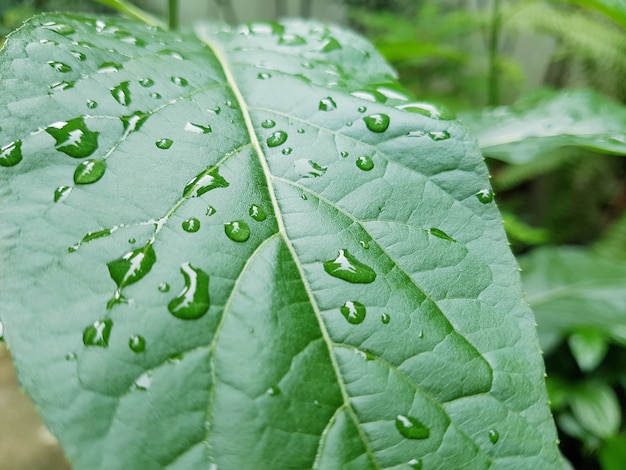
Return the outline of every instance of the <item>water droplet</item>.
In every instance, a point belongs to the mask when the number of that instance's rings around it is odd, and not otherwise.
[[[375,280],[376,274],[374,270],[361,262],[349,253],[347,249],[340,249],[338,255],[334,260],[330,260],[323,263],[324,269],[330,275],[347,281],[353,283],[370,283]]]
[[[270,119],[267,119],[263,121],[261,125],[262,127],[267,129],[275,127],[276,123],[275,121]]]
[[[360,169],[364,171],[369,171],[373,169],[374,167],[374,163],[371,157],[367,156],[362,156],[357,158],[356,162],[356,166]]]
[[[346,123],[347,128],[348,127],[351,127],[353,124],[354,123],[350,121]]]
[[[263,208],[255,204],[254,204],[249,208],[249,213],[252,218],[257,221],[264,221],[267,217],[266,213]]]
[[[288,137],[287,133],[281,130],[277,131],[276,131],[270,135],[267,139],[267,143],[268,147],[276,147],[281,145],[286,141]]]
[[[124,130],[129,133],[134,132],[140,129],[145,122],[150,116],[150,113],[140,111],[136,111],[130,115],[119,117],[123,124]]]
[[[368,241],[362,240],[358,242],[362,247],[364,249],[369,249],[370,247]]]
[[[288,148],[284,148],[281,153],[284,155],[290,155],[292,153],[293,149],[290,147],[286,147]]]
[[[135,389],[142,391],[146,391],[150,388],[152,381],[151,373],[145,372],[135,380],[134,385]]]
[[[209,289],[209,275],[200,269],[194,268],[190,263],[186,262],[181,265],[180,271],[184,278],[185,285],[177,297],[172,300],[168,305],[168,309],[173,316],[182,319],[196,319],[201,317],[208,311],[210,306]]]
[[[267,80],[271,78],[271,74],[263,72],[262,73],[258,73],[257,78],[258,79],[263,80]]]
[[[360,113],[363,113],[367,111],[367,108],[365,106],[361,106],[356,110]]]
[[[418,334],[418,338],[421,339],[424,337],[424,333],[422,329],[421,328]]]
[[[158,287],[159,292],[165,293],[170,291],[170,286],[168,283],[164,282],[162,282]]]
[[[72,352],[68,353],[65,356],[66,361],[73,361],[77,359],[77,357],[76,353]]]
[[[131,102],[131,95],[129,87],[130,85],[130,81],[125,81],[110,89],[112,97],[119,103],[124,106],[128,106]]]
[[[492,202],[494,198],[494,192],[490,189],[483,189],[479,191],[475,194],[475,195],[481,203],[486,204]]]
[[[366,309],[364,305],[358,302],[354,301],[347,301],[344,305],[340,307],[340,311],[347,321],[352,324],[359,324],[363,322],[365,318],[366,314]]]
[[[306,133],[305,132],[305,131],[303,128],[299,128],[297,131],[297,133],[302,134]]]
[[[132,351],[137,353],[145,351],[146,343],[145,338],[139,335],[134,335],[130,337],[129,342],[129,347]]]
[[[144,88],[151,87],[155,84],[154,80],[150,78],[143,78],[139,80],[139,84]]]
[[[113,326],[113,321],[109,319],[95,321],[92,325],[89,325],[83,332],[83,344],[86,346],[94,346],[107,347],[111,330]]]
[[[87,100],[87,105],[88,109],[93,109],[97,108],[98,104],[96,101],[92,100]]]
[[[236,109],[238,107],[236,102],[230,100],[226,100],[224,104],[228,107],[232,109]]]
[[[383,103],[388,99],[381,93],[377,91],[367,90],[358,90],[350,93],[351,95],[361,99],[367,100],[367,101]]]
[[[343,152],[340,152],[340,156],[343,158],[345,158],[349,156],[349,153],[345,151],[341,151]]]
[[[390,123],[390,119],[388,115],[384,114],[373,114],[363,118],[367,128],[372,132],[381,133],[386,131]]]
[[[106,162],[102,159],[90,159],[82,162],[76,167],[73,178],[76,184],[90,184],[95,182],[102,178],[106,170]]]
[[[184,58],[182,54],[177,51],[170,49],[164,49],[157,52],[158,55],[169,56],[177,60],[184,60]]]
[[[55,61],[48,61],[47,64],[49,65],[55,70],[61,73],[67,73],[72,71],[72,68],[68,65],[61,62]]]
[[[294,162],[294,169],[301,177],[308,178],[315,177],[319,177],[325,174],[328,168],[329,167],[324,167],[310,160],[305,159],[301,159]]]
[[[194,218],[190,218],[183,221],[182,226],[183,230],[187,231],[185,232],[193,233],[197,232],[200,228],[200,223],[198,219]]]
[[[287,45],[291,46],[302,45],[306,44],[306,40],[301,36],[293,34],[283,34],[279,39],[279,44]]]
[[[42,25],[42,28],[49,30],[64,36],[71,34],[75,32],[74,28],[68,25],[63,24],[54,22],[49,22]]]
[[[304,193],[301,194],[301,199],[304,200],[308,200],[308,198],[306,194]]]
[[[331,111],[336,110],[337,106],[335,102],[332,98],[333,97],[327,97],[322,99],[321,99],[319,103],[319,110],[326,111]]]
[[[451,237],[441,230],[436,228],[431,228],[427,231],[432,235],[442,239],[454,242],[456,242],[456,240]]]
[[[4,329],[3,324],[0,320],[0,342],[4,342]]]
[[[208,206],[205,215],[207,216],[211,216],[215,214],[216,213],[216,209],[212,206]]]
[[[97,73],[115,73],[122,69],[123,67],[122,65],[117,63],[111,62],[102,62],[98,67]]]
[[[417,419],[413,417],[404,415],[397,415],[395,422],[396,427],[402,436],[409,439],[424,439],[428,438],[430,434],[429,429],[425,426]]]
[[[220,175],[217,168],[211,168],[202,172],[189,181],[185,187],[183,192],[183,196],[186,197],[190,196],[196,190],[196,196],[200,196],[216,188],[225,188],[229,186],[229,183]]]
[[[62,91],[64,90],[73,88],[75,84],[75,81],[61,81],[59,82],[53,83],[49,88],[54,91]]]
[[[499,432],[494,429],[490,429],[488,432],[488,436],[491,443],[495,445],[498,442],[499,438]]]
[[[155,142],[156,147],[160,149],[164,149],[164,150],[168,149],[172,146],[173,142],[171,139],[164,138]]]
[[[214,108],[213,111],[216,115],[219,115],[221,111],[221,108],[218,106]]]
[[[390,321],[390,315],[386,313],[383,313],[381,316],[381,320],[383,324],[388,324]]]
[[[201,134],[205,134],[213,132],[212,131],[212,129],[210,125],[203,126],[203,125],[187,122],[185,125],[184,130],[190,132]]]
[[[421,470],[423,466],[423,463],[421,459],[412,459],[407,462],[407,463],[412,469],[417,470]]]
[[[455,115],[449,110],[443,107],[438,107],[434,105],[429,103],[419,102],[413,102],[395,106],[399,109],[415,113],[421,114],[434,119],[447,120],[455,119]]]
[[[38,42],[43,45],[58,45],[58,42],[51,40],[46,39],[42,39]]]
[[[155,99],[161,99],[162,96],[158,93],[151,93],[150,96],[151,97]]]
[[[60,186],[55,190],[54,195],[54,201],[55,203],[60,202],[67,198],[71,192],[72,191],[72,187],[66,186]]]
[[[57,122],[45,129],[47,133],[53,137],[56,142],[55,146],[57,150],[75,158],[82,158],[91,155],[98,147],[98,138],[99,132],[95,132],[88,129],[82,116],[66,122]]]
[[[271,396],[276,396],[280,394],[281,392],[280,388],[277,386],[270,386],[266,391],[267,394]]]
[[[71,53],[77,60],[81,61],[85,61],[86,59],[86,55],[78,51],[71,51]]]
[[[21,140],[17,140],[1,148],[0,149],[0,166],[7,167],[13,166],[17,164],[21,161],[23,157],[21,149],[22,142]]]
[[[184,78],[180,77],[171,77],[171,82],[179,86],[184,87],[188,85],[188,81]]]
[[[445,131],[432,131],[434,132],[429,132],[428,135],[433,141],[438,141],[445,140],[450,138],[450,136],[449,132]]]
[[[238,242],[244,242],[248,240],[250,235],[250,230],[248,225],[244,221],[240,220],[236,220],[224,224],[225,234],[232,240]]]
[[[332,37],[328,37],[325,42],[321,49],[322,52],[330,52],[334,50],[338,50],[343,48],[336,38]]]
[[[136,239],[131,237],[131,238],[128,239],[128,243],[130,244],[134,244],[136,243]]]
[[[156,254],[150,242],[143,247],[134,250],[129,252],[117,259],[107,263],[107,266],[111,277],[115,282],[119,288],[132,284],[138,281],[148,274],[156,261]]]

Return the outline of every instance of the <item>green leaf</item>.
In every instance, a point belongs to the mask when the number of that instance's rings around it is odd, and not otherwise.
[[[626,28],[626,0],[561,0],[569,3],[573,3],[592,9],[594,9],[603,13],[610,19],[621,25],[624,28]]]
[[[606,384],[599,382],[586,382],[580,386],[573,389],[569,400],[573,415],[579,424],[588,432],[597,437],[605,439],[612,436],[618,431],[621,420],[621,412],[620,405],[614,391]]]
[[[599,453],[599,457],[603,470],[621,470],[626,459],[626,434],[622,433],[607,440],[604,444]]]
[[[595,369],[605,356],[609,346],[606,336],[593,329],[587,328],[583,328],[572,334],[568,339],[568,344],[571,352],[578,365],[583,372],[589,372]]]
[[[513,164],[525,164],[539,160],[542,155],[564,146],[575,146],[609,154],[626,155],[626,107],[592,90],[539,91],[520,100],[512,106],[503,106],[477,113],[473,112],[463,113],[458,116],[477,137],[484,155]]]
[[[20,140],[20,161],[0,169],[1,319],[21,380],[64,447],[75,469],[270,469],[495,468],[563,468],[550,415],[532,314],[523,300],[517,266],[510,252],[478,148],[459,123],[423,116],[423,103],[413,109],[397,91],[394,73],[368,43],[352,33],[314,23],[254,24],[226,30],[201,29],[197,35],[170,33],[130,21],[49,15],[33,19],[10,37],[0,58],[2,149]],[[92,160],[100,161],[97,180],[74,182],[76,167]],[[69,131],[62,139],[49,129]]]

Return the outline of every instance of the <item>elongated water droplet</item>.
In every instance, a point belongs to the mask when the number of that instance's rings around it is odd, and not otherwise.
[[[351,95],[361,99],[367,100],[367,101],[383,103],[388,99],[381,93],[377,91],[369,90],[358,90],[350,93]]]
[[[61,73],[67,73],[72,71],[72,68],[68,65],[61,62],[55,61],[48,61],[47,63],[55,70]]]
[[[43,45],[58,45],[58,42],[51,40],[46,39],[42,39],[38,42]]]
[[[263,208],[255,204],[254,204],[250,207],[249,212],[250,216],[255,220],[261,222],[259,221],[264,221],[267,217],[266,213]]]
[[[102,178],[106,170],[106,162],[102,159],[90,159],[82,162],[76,167],[73,178],[76,184],[90,184],[95,182]]]
[[[23,157],[21,149],[22,144],[22,140],[17,140],[1,148],[0,149],[0,166],[7,167],[13,166],[17,164],[21,161]]]
[[[98,140],[99,132],[95,132],[88,129],[82,116],[68,121],[56,122],[44,130],[56,140],[55,148],[73,158],[82,158],[91,155],[98,147]]]
[[[83,330],[83,344],[86,346],[92,346],[107,347],[113,323],[114,322],[110,319],[96,321]]]
[[[491,443],[495,445],[498,441],[499,439],[499,435],[498,431],[494,429],[490,429],[488,432],[488,436]]]
[[[150,78],[143,78],[139,80],[139,84],[143,87],[145,88],[152,87],[154,84],[154,80]]]
[[[494,192],[490,189],[486,188],[488,189],[483,189],[477,192],[475,195],[481,203],[486,204],[492,202],[494,198]]]
[[[142,127],[146,120],[150,117],[150,113],[145,112],[141,111],[135,111],[133,114],[119,117],[123,124],[124,130],[128,132],[128,133],[137,131]]]
[[[451,237],[441,230],[436,228],[430,228],[428,232],[432,235],[442,239],[454,242],[456,242],[456,240]]]
[[[293,149],[290,147],[286,147],[288,148],[285,148],[280,152],[284,155],[290,155],[292,153]]]
[[[129,342],[129,348],[134,352],[139,353],[145,351],[146,346],[146,342],[145,338],[139,335],[134,335],[130,337]]]
[[[271,78],[271,74],[263,72],[262,73],[258,73],[257,78],[258,79],[263,80],[267,80]]]
[[[321,99],[319,103],[319,110],[326,111],[332,111],[334,110],[338,107],[332,97],[327,97],[322,99]]]
[[[333,260],[326,261],[323,265],[326,272],[332,276],[345,280],[352,283],[370,283],[374,281],[376,277],[375,271],[371,268],[358,260],[345,249],[340,249],[337,257]]]
[[[185,125],[184,130],[190,132],[200,134],[204,134],[211,133],[212,129],[210,125],[202,125],[194,123],[188,122]]]
[[[347,301],[344,305],[340,307],[340,311],[343,316],[351,324],[359,324],[363,322],[365,318],[366,314],[366,309],[364,305],[358,302],[354,301]]]
[[[82,244],[91,242],[91,241],[108,236],[109,236],[116,231],[118,227],[116,226],[112,228],[103,229],[99,231],[91,232],[84,236],[80,243]]]
[[[188,81],[184,78],[180,77],[171,77],[171,82],[179,86],[184,87],[188,85]]]
[[[170,286],[168,283],[164,282],[162,282],[158,287],[159,292],[165,293],[170,291]]]
[[[183,221],[182,226],[183,230],[187,231],[185,232],[193,233],[197,232],[200,228],[200,223],[198,219],[194,218],[190,218]]]
[[[157,52],[158,55],[167,56],[171,57],[177,60],[184,60],[184,56],[179,52],[171,49],[164,49]]]
[[[374,162],[371,157],[367,156],[362,156],[357,158],[356,162],[356,166],[360,169],[364,171],[369,171],[373,169],[375,165],[374,166]]]
[[[429,103],[421,102],[413,102],[395,106],[399,109],[415,113],[421,114],[434,119],[446,120],[450,120],[455,118],[454,113],[447,109],[443,107],[439,107]]]
[[[216,209],[212,206],[208,206],[206,211],[205,215],[210,216],[214,215],[216,213]]]
[[[411,416],[403,415],[398,415],[395,421],[396,427],[402,436],[409,439],[425,439],[429,437],[430,433],[429,429],[417,419]]]
[[[172,146],[173,142],[173,140],[165,138],[164,138],[155,142],[156,147],[160,149],[164,149],[164,150],[168,149]]]
[[[381,320],[383,324],[388,324],[390,321],[390,315],[386,313],[383,313],[381,316]]]
[[[328,168],[329,167],[324,167],[310,160],[305,159],[301,159],[294,162],[294,170],[302,177],[306,178],[319,177],[325,174]]]
[[[428,135],[433,141],[440,141],[445,140],[450,138],[450,136],[449,132],[445,131],[432,131],[434,132],[429,132]]]
[[[92,100],[87,100],[87,102],[86,104],[88,109],[93,109],[97,108],[98,104],[96,101]]]
[[[275,121],[270,119],[265,119],[261,124],[262,127],[267,129],[275,127],[276,123]]]
[[[195,268],[187,262],[181,265],[180,271],[184,278],[185,285],[180,294],[168,304],[168,309],[173,316],[182,319],[196,319],[201,317],[208,311],[210,306],[209,287],[209,275],[200,269]]]
[[[363,118],[367,128],[372,132],[381,133],[386,131],[390,123],[390,119],[388,115],[384,114],[373,114]]]
[[[52,31],[56,33],[64,36],[72,34],[75,32],[74,28],[68,25],[54,22],[49,22],[42,25],[42,28]]]
[[[232,240],[238,242],[244,242],[248,240],[250,235],[250,230],[248,225],[244,221],[240,220],[236,220],[224,224],[225,234]]]
[[[189,197],[195,190],[196,196],[200,196],[211,190],[218,188],[225,188],[229,186],[229,183],[220,175],[217,168],[211,168],[213,169],[206,170],[202,172],[188,182],[184,189],[183,194],[184,197]]]
[[[293,34],[283,34],[279,39],[279,44],[287,45],[291,46],[302,45],[306,44],[306,40],[301,36]]]
[[[306,194],[304,193],[301,194],[301,199],[306,201],[307,199],[308,201],[308,198]]]
[[[111,62],[102,62],[98,67],[97,73],[115,73],[122,69],[123,67],[122,65],[117,63]]]
[[[85,61],[86,59],[86,55],[78,51],[71,51],[72,56],[76,58],[77,60],[81,61]]]
[[[64,90],[73,88],[76,82],[74,81],[61,81],[59,82],[53,83],[49,88],[54,91],[62,91]]]
[[[125,81],[110,89],[111,94],[116,101],[120,104],[124,106],[128,106],[131,102],[131,93],[129,88],[130,84],[130,81]]]
[[[267,394],[271,396],[276,396],[280,394],[281,392],[280,388],[277,386],[270,386],[266,391]]]
[[[72,187],[68,186],[60,186],[55,190],[54,195],[54,201],[55,203],[60,202],[67,198],[71,192],[72,191]]]
[[[270,135],[267,139],[267,143],[268,147],[276,147],[281,145],[286,141],[288,137],[287,133],[281,130],[277,131],[276,131]]]
[[[127,253],[121,257],[106,264],[110,275],[119,288],[132,284],[140,280],[149,273],[156,260],[156,254],[150,242],[143,247],[134,250]]]

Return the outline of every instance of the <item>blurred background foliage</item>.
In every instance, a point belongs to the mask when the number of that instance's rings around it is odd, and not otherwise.
[[[545,354],[548,387],[564,453],[576,469],[620,470],[626,467],[626,429],[623,413],[626,402],[626,162],[626,77],[626,0],[314,0],[200,0],[179,2],[182,26],[202,18],[233,23],[293,16],[307,17],[347,25],[368,37],[397,70],[403,87],[415,98],[452,111],[476,135],[493,177],[492,182],[509,238],[520,263],[527,299],[536,314],[541,345]],[[49,10],[114,14],[122,0],[2,0],[0,7],[0,38],[37,12]],[[156,16],[167,17],[166,0],[137,0],[132,3]]]

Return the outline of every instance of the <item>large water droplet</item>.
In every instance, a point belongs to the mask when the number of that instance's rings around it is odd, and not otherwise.
[[[195,268],[188,263],[182,263],[180,271],[184,278],[185,285],[180,294],[168,304],[168,309],[172,315],[178,318],[185,319],[196,319],[201,317],[208,311],[210,306],[209,287],[209,275],[200,269]]]
[[[190,132],[200,134],[204,134],[211,133],[212,129],[210,125],[202,125],[194,123],[188,122],[185,125],[184,130]]]
[[[54,202],[57,203],[62,201],[68,197],[72,190],[72,187],[68,186],[60,186],[55,190],[54,195]]]
[[[99,132],[89,130],[86,125],[82,116],[65,122],[64,121],[56,122],[44,130],[56,140],[55,146],[57,150],[75,158],[82,158],[91,155],[98,147],[98,140]]]
[[[134,352],[139,353],[145,351],[146,346],[146,342],[145,338],[139,335],[134,335],[130,337],[129,342],[129,348]]]
[[[248,225],[244,221],[240,220],[236,220],[224,224],[225,234],[232,240],[238,242],[244,242],[248,240],[250,235],[250,230]]]
[[[281,130],[277,131],[276,131],[269,136],[266,141],[269,148],[270,147],[276,147],[281,145],[286,141],[288,137],[287,133]]]
[[[388,115],[384,114],[373,114],[363,118],[367,128],[372,132],[381,133],[386,131],[390,123],[390,119]]]
[[[456,240],[451,237],[441,230],[436,228],[431,228],[427,231],[432,235],[442,239],[454,242],[456,242]]]
[[[361,262],[349,253],[347,249],[340,249],[337,257],[333,260],[326,261],[323,265],[326,272],[332,276],[345,280],[352,283],[370,283],[375,280],[376,274],[374,270]]]
[[[21,149],[22,142],[21,140],[17,140],[1,148],[0,149],[0,166],[7,167],[13,166],[17,164],[21,161],[23,157]]]
[[[275,127],[276,123],[275,121],[270,119],[265,119],[261,124],[262,127],[267,129]]]
[[[264,221],[267,217],[266,213],[263,208],[255,204],[254,204],[249,208],[249,213],[252,218],[257,221]]]
[[[124,106],[128,106],[131,102],[131,93],[129,88],[130,84],[130,81],[125,81],[110,89],[112,97],[119,103]]]
[[[128,132],[128,133],[137,131],[142,127],[146,120],[150,117],[150,113],[145,112],[141,111],[136,111],[130,115],[119,117],[123,124],[124,130]]]
[[[180,77],[171,77],[171,82],[179,86],[184,87],[188,85],[188,81],[184,78]]]
[[[90,184],[95,182],[102,178],[106,170],[106,162],[102,159],[90,159],[82,162],[76,167],[73,178],[76,184]]]
[[[48,61],[47,64],[49,65],[55,70],[61,73],[67,73],[72,71],[72,68],[68,65],[61,62],[55,61]]]
[[[220,176],[217,168],[211,168],[213,169],[206,170],[202,172],[188,182],[184,189],[183,194],[184,198],[190,196],[195,190],[196,196],[200,196],[211,190],[218,188],[225,188],[229,186],[229,184],[224,178]]]
[[[327,97],[322,99],[321,99],[319,103],[319,110],[326,111],[331,111],[336,110],[337,106],[335,102],[332,98],[333,97]]]
[[[107,266],[111,277],[115,282],[119,288],[132,284],[138,281],[148,274],[156,261],[156,254],[150,242],[143,247],[134,250],[127,253],[121,257],[108,263]]]
[[[165,138],[164,138],[155,142],[156,147],[160,149],[164,149],[164,150],[168,149],[172,146],[173,142],[173,140]]]
[[[114,322],[110,319],[96,321],[83,330],[83,344],[86,346],[94,346],[107,347],[113,323]]]
[[[396,427],[402,436],[409,439],[425,439],[429,437],[430,433],[429,429],[417,419],[411,416],[403,415],[397,415],[395,422]]]
[[[344,305],[340,307],[340,312],[349,323],[354,324],[359,324],[363,322],[365,318],[366,314],[366,309],[364,305],[358,302],[354,301],[347,301]]]
[[[193,233],[197,232],[200,228],[200,223],[198,219],[194,218],[190,218],[183,221],[182,226],[183,230],[187,231],[185,232]]]
[[[328,168],[329,167],[324,167],[310,160],[305,159],[301,159],[294,162],[294,169],[301,177],[308,178],[315,177],[319,177],[325,174]]]
[[[373,169],[375,165],[374,166],[374,162],[371,157],[367,156],[362,156],[357,158],[356,162],[356,166],[360,169],[364,171],[369,171]]]
[[[490,189],[486,188],[488,189],[483,189],[477,192],[475,195],[481,203],[486,204],[492,202],[494,198],[494,192]]]
[[[488,432],[488,436],[491,443],[495,445],[498,441],[499,439],[499,435],[498,431],[494,429],[490,429]]]

